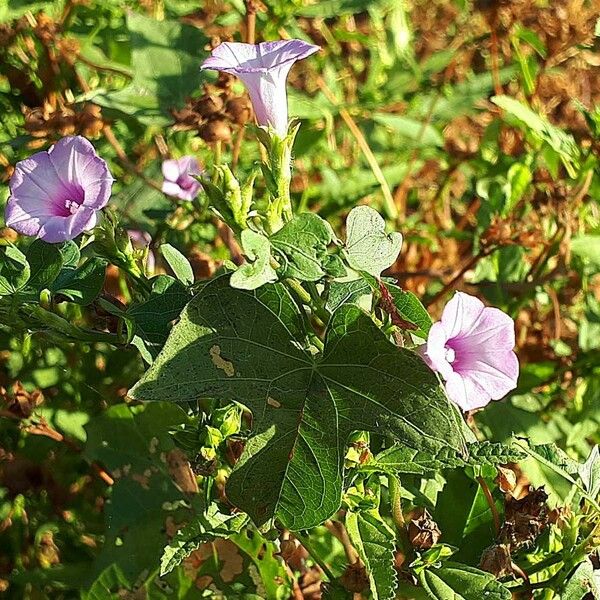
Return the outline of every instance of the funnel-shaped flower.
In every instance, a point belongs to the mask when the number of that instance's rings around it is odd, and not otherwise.
[[[513,351],[515,343],[514,322],[509,316],[496,308],[485,307],[479,299],[458,291],[444,309],[441,320],[432,326],[424,350],[424,357],[429,366],[443,377],[448,397],[465,411],[485,406],[492,400],[500,399],[517,386],[519,367],[518,358]]]
[[[97,223],[97,211],[106,205],[110,197],[113,180],[106,163],[96,153],[91,143],[81,136],[63,138],[47,151],[39,152],[24,160],[17,163],[10,181],[10,193],[5,212],[6,225],[25,235],[37,237],[52,243],[71,240],[84,231],[92,229]]]
[[[192,156],[185,156],[179,159],[173,159],[165,160],[162,164],[162,171],[165,179],[162,186],[162,191],[167,194],[185,200],[192,200],[195,198],[202,186],[192,175],[198,175],[202,172],[198,161]]]
[[[321,48],[297,39],[272,42],[264,42],[256,45],[225,42],[216,47],[209,58],[204,61],[202,68],[223,71],[235,75],[241,79],[248,89],[258,123],[262,126],[271,125],[279,136],[284,137],[287,132],[288,124],[286,82],[289,71],[295,62],[310,56]]]

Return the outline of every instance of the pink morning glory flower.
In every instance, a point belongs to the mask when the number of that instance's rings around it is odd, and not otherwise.
[[[514,322],[508,315],[496,308],[487,307],[477,298],[458,291],[444,309],[441,320],[432,326],[426,344],[423,348],[425,360],[433,370],[437,371],[445,381],[445,387],[449,398],[465,411],[485,406],[492,400],[499,400],[517,386],[519,366],[517,357],[513,350],[515,343]]]
[[[47,151],[41,151],[17,163],[9,184],[10,193],[5,212],[6,225],[25,235],[38,237],[47,242],[54,243],[72,240],[81,233],[92,229],[97,224],[97,211],[107,205],[110,196],[113,179],[105,161],[99,157],[91,143],[81,136],[64,137]]]
[[[201,188],[201,184],[191,175],[198,175],[202,172],[198,161],[192,156],[185,156],[179,159],[171,159],[163,161],[162,165],[162,169],[164,180],[162,187],[162,191],[167,194],[185,200],[193,200]]]
[[[318,51],[321,47],[296,39],[262,43],[254,45],[250,44],[225,42],[216,47],[209,58],[205,60],[201,68],[222,71],[235,75],[243,81],[249,92],[258,123],[262,126],[271,126],[279,136],[283,137],[287,134],[288,123],[286,81],[289,72],[294,63],[311,55]]]

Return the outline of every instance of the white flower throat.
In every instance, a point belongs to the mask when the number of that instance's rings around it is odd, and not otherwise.
[[[66,201],[65,199],[65,206],[67,209],[71,214],[75,214],[79,208],[80,207],[80,203],[74,200],[67,199]]]

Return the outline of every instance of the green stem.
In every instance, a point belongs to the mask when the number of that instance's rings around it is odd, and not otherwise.
[[[304,547],[318,566],[320,567],[330,582],[334,582],[336,578],[328,564],[321,558],[315,549],[308,535],[305,535],[297,530],[293,534]]]
[[[529,566],[521,567],[524,572],[529,576],[530,576],[548,568],[557,564],[563,561],[563,557],[559,554],[555,554],[555,555],[548,557],[541,561],[536,563]]]
[[[302,285],[299,281],[291,278],[285,280],[288,285],[304,304],[310,308],[313,314],[325,324],[329,321],[330,316],[328,311],[323,307],[322,302],[319,306],[311,295]]]
[[[147,294],[151,294],[151,285],[145,276],[137,266],[129,263],[123,262],[120,266],[135,283],[139,285]]]
[[[389,474],[388,477],[388,487],[390,499],[392,518],[396,527],[398,532],[398,536],[401,548],[404,553],[406,558],[408,558],[414,555],[412,544],[410,542],[402,509],[401,496],[401,486],[397,476]]]
[[[120,346],[123,342],[117,335],[106,332],[102,332],[84,329],[71,323],[62,317],[39,306],[28,306],[21,309],[43,325],[65,336],[73,339],[79,341],[91,343],[102,342]]]

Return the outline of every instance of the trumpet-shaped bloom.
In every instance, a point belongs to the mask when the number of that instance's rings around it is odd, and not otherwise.
[[[91,143],[81,136],[64,137],[47,151],[41,151],[18,163],[9,183],[10,193],[5,212],[6,225],[25,235],[37,237],[52,243],[71,240],[84,231],[92,229],[97,223],[97,211],[107,205],[110,196],[113,179],[105,161],[97,155]]]
[[[209,58],[205,60],[201,68],[223,71],[235,75],[241,79],[247,87],[259,125],[272,127],[280,137],[286,136],[288,125],[286,82],[287,76],[294,63],[309,56],[318,51],[320,47],[297,39],[272,42],[264,42],[257,45],[225,42],[216,47]]]
[[[465,411],[485,406],[492,400],[500,399],[517,386],[519,366],[517,357],[513,350],[515,343],[514,322],[510,317],[497,308],[486,307],[479,299],[458,291],[444,309],[441,320],[432,326],[424,350],[424,358],[431,368],[439,373],[445,381],[445,385],[448,397]]]
[[[198,175],[202,172],[198,161],[192,156],[185,156],[179,159],[173,159],[165,160],[162,164],[162,169],[164,180],[162,187],[162,191],[167,194],[185,200],[193,200],[201,188],[201,184],[191,175]]]

